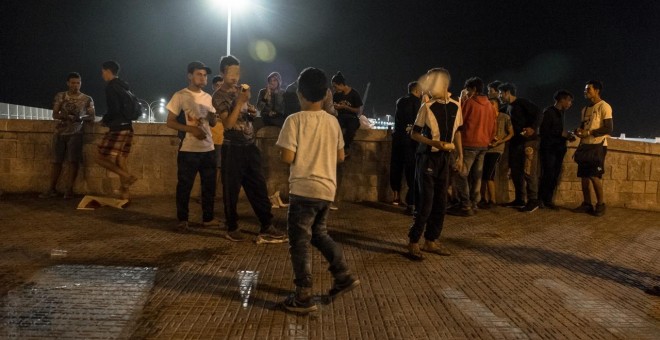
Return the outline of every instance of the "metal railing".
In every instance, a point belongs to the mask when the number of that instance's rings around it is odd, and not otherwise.
[[[52,110],[43,108],[39,108],[31,107],[20,105],[4,103],[0,103],[0,119],[15,119],[38,120],[52,120]]]

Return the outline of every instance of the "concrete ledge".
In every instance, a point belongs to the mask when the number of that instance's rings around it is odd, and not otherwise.
[[[43,120],[6,120],[0,120],[0,189],[9,192],[41,192],[48,186],[52,153],[52,137],[56,122]],[[660,144],[614,139],[610,139],[606,161],[605,184],[605,194],[608,205],[628,208],[660,211]],[[338,200],[386,202],[392,199],[389,184],[389,168],[391,148],[391,136],[388,130],[358,130],[351,151],[351,157],[338,167],[339,188]],[[176,184],[176,158],[179,142],[175,131],[160,123],[134,123],[135,135],[132,152],[129,161],[129,170],[140,178],[131,191],[137,195],[174,195]],[[75,192],[109,195],[119,186],[119,178],[95,164],[96,147],[107,129],[97,125],[85,127],[84,158],[75,186]],[[275,144],[280,130],[275,127],[263,127],[257,131],[257,145],[262,153],[264,171],[270,194],[279,190],[286,199],[288,191],[288,166],[279,161],[279,151]],[[578,143],[571,143],[564,161],[563,174],[556,195],[556,203],[570,207],[579,204],[582,199],[580,180],[576,175],[577,166],[571,158]],[[498,186],[498,199],[503,202],[513,197],[513,187],[507,177],[508,169],[503,160],[497,170]],[[502,159],[507,160],[506,151]],[[192,192],[198,192],[196,186]]]

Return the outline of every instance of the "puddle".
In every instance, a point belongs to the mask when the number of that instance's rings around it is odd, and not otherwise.
[[[77,265],[59,265],[43,269],[35,274],[28,283],[8,292],[0,308],[0,319],[4,328],[0,328],[0,338],[56,338],[79,339],[102,338],[114,339],[130,337],[135,320],[142,308],[154,283],[156,268],[146,267],[120,267]]]

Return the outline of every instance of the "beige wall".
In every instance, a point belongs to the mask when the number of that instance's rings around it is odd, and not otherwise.
[[[41,192],[48,186],[54,121],[16,120],[0,120],[0,189],[9,192]],[[658,182],[660,182],[660,144],[645,143],[613,139],[609,141],[609,147],[606,161],[605,186],[606,202],[611,206],[660,211]],[[341,200],[356,201],[387,201],[392,198],[389,183],[390,140],[386,130],[359,130],[349,160],[340,165],[338,174],[341,179],[339,194]],[[174,132],[163,124],[152,124],[136,123],[133,151],[129,159],[129,170],[140,178],[131,191],[136,195],[173,195],[176,187],[176,154],[178,140]],[[75,192],[82,193],[111,194],[119,185],[119,179],[94,163],[93,158],[96,154],[96,146],[106,129],[96,126],[86,130],[84,150],[85,158],[75,185]],[[286,197],[288,172],[286,166],[278,160],[278,150],[274,145],[278,132],[278,128],[266,127],[258,131],[258,146],[262,150],[265,172],[270,193],[278,190]],[[582,199],[579,179],[575,175],[577,167],[571,158],[575,148],[574,144],[570,146],[564,162],[564,171],[556,197],[556,203],[569,207],[579,204]],[[512,195],[512,187],[509,182],[509,190],[502,190],[499,195],[503,200]]]

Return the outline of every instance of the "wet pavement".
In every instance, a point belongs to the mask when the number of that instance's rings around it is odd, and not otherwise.
[[[196,228],[189,234],[174,233],[174,200],[168,197],[137,198],[125,211],[106,207],[91,211],[74,210],[79,200],[38,200],[35,195],[4,195],[0,201],[0,339],[43,339],[371,339],[660,339],[660,298],[644,294],[643,288],[660,284],[660,213],[611,208],[602,219],[564,211],[539,210],[529,215],[505,208],[483,211],[470,218],[447,216],[442,239],[453,255],[449,257],[427,255],[422,262],[412,262],[405,256],[406,232],[411,219],[398,209],[384,204],[340,203],[340,210],[330,213],[329,224],[331,235],[342,245],[348,262],[363,284],[329,305],[321,303],[332,282],[325,262],[315,249],[312,253],[312,269],[319,310],[309,315],[286,314],[277,305],[293,288],[287,244],[233,243],[223,238],[220,228]],[[255,237],[259,226],[245,200],[240,203],[241,225]],[[277,226],[285,228],[286,209],[274,209]],[[200,207],[192,202],[193,223],[200,220]]]

